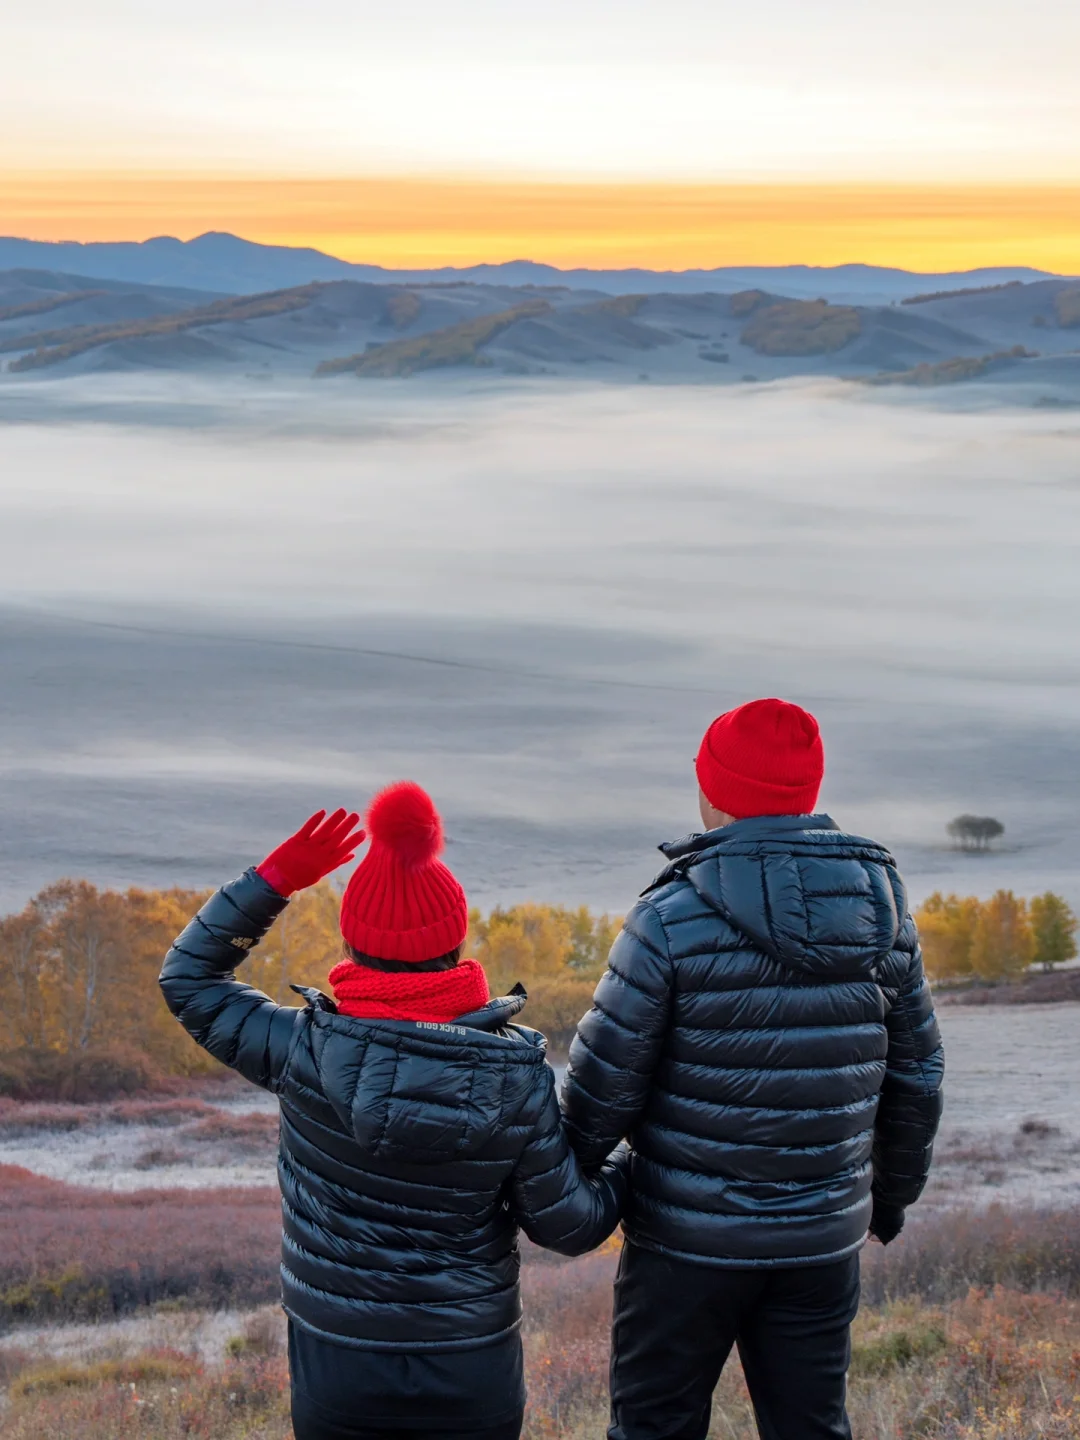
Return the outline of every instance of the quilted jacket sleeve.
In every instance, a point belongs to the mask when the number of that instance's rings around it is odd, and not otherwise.
[[[201,1047],[254,1083],[272,1090],[285,1068],[295,1027],[306,1012],[278,1005],[257,989],[234,978],[233,968],[264,935],[288,902],[251,868],[240,877],[219,889],[193,918],[169,950],[158,981],[170,1010]]]
[[[628,1156],[623,1148],[609,1156],[596,1175],[586,1176],[568,1143],[557,1100],[553,1072],[546,1064],[538,1098],[536,1126],[511,1179],[512,1205],[518,1223],[533,1243],[568,1256],[577,1256],[595,1248],[610,1236],[620,1220],[625,1193]]]
[[[888,1035],[887,1066],[876,1120],[873,1154],[873,1191],[876,1208],[897,1212],[916,1201],[925,1185],[931,1164],[934,1140],[941,1115],[944,1060],[942,1043],[913,921],[909,917],[900,938],[899,947],[910,952],[905,973],[886,1020]]]
[[[571,1046],[562,1103],[570,1144],[587,1170],[597,1167],[620,1140],[629,1136],[646,1103],[652,1079],[668,1029],[671,1005],[672,969],[666,933],[654,905],[641,900],[628,915],[610,953],[607,971],[598,984],[591,1010],[582,1018]]]

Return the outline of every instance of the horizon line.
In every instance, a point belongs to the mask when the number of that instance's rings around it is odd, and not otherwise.
[[[19,175],[0,171],[0,209],[7,227],[31,240],[58,243],[142,243],[151,238],[190,239],[210,231],[236,235],[260,244],[316,249],[346,262],[407,270],[508,263],[523,253],[557,269],[645,269],[675,271],[762,266],[863,264],[926,273],[1023,266],[1069,275],[1080,269],[1080,184],[817,183],[688,184],[679,182],[561,182],[380,178],[157,176],[118,172]]]
[[[804,261],[764,263],[752,261],[732,262],[712,266],[660,267],[641,264],[607,265],[560,265],[521,254],[502,260],[479,260],[458,264],[394,265],[376,261],[352,261],[331,251],[311,245],[283,245],[260,241],[233,231],[211,229],[185,239],[166,232],[147,236],[140,240],[110,239],[83,241],[72,236],[48,241],[26,236],[0,233],[0,243],[37,244],[86,248],[125,245],[140,247],[168,241],[180,246],[189,246],[208,239],[223,238],[266,249],[302,252],[309,250],[323,258],[359,268],[380,270],[388,274],[414,273],[421,274],[435,270],[463,273],[479,269],[501,269],[519,265],[551,270],[556,274],[591,273],[597,274],[638,272],[651,275],[680,277],[746,270],[802,270],[828,272],[849,269],[863,269],[929,277],[974,275],[995,271],[1025,269],[1048,278],[1073,279],[1072,273],[1048,270],[1025,262],[966,266],[944,270],[922,270],[908,266],[879,264],[863,260],[847,260],[820,264]]]

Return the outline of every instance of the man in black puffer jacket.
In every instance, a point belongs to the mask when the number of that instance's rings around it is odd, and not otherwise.
[[[943,1051],[904,889],[890,854],[878,844],[842,833],[828,816],[812,814],[823,774],[823,752],[815,719],[796,706],[769,699],[720,716],[706,735],[696,762],[705,832],[663,848],[669,862],[628,916],[590,1010],[577,1029],[562,1097],[571,1143],[585,1167],[596,1167],[622,1137],[632,1140],[631,1176],[613,1327],[611,1440],[705,1440],[712,1393],[732,1346],[737,1345],[764,1440],[850,1440],[844,1390],[859,1289],[858,1253],[868,1233],[887,1244],[926,1182],[941,1105]]]
[[[420,787],[402,783],[378,795],[367,814],[372,846],[350,880],[340,911],[346,957],[329,974],[336,1001],[308,989],[306,1009],[279,1006],[231,973],[288,904],[288,897],[353,858],[355,815],[315,816],[262,863],[216,892],[176,941],[165,960],[160,982],[170,1009],[202,1047],[279,1098],[281,1125],[278,1169],[283,1214],[282,1287],[288,1326],[294,1431],[299,1440],[382,1440],[386,1435],[440,1435],[445,1440],[516,1440],[525,1403],[520,1336],[518,1228],[538,1244],[572,1256],[603,1242],[618,1222],[624,1186],[621,1155],[586,1178],[566,1141],[542,1035],[513,1023],[525,995],[490,1000],[482,967],[459,956],[469,921],[464,891],[437,857],[443,841],[439,816]]]

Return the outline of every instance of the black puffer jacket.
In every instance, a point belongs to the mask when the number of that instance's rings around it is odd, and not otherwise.
[[[232,975],[233,966],[262,937],[287,903],[251,869],[212,897],[172,946],[159,979],[167,1004],[191,1035],[215,1057],[278,1096],[281,1116],[279,1170],[283,1216],[282,1282],[285,1309],[295,1322],[313,1333],[363,1349],[442,1350],[480,1346],[512,1332],[519,1322],[517,1227],[540,1245],[571,1255],[589,1250],[606,1238],[617,1224],[624,1183],[618,1160],[586,1180],[565,1138],[543,1036],[510,1023],[524,998],[510,996],[452,1024],[355,1020],[338,1014],[329,999],[309,990],[307,1008],[282,1007]]]
[[[625,1230],[641,1246],[708,1263],[745,1267],[823,1263],[848,1256],[864,1242],[874,1204],[902,1224],[902,1208],[916,1200],[926,1181],[940,1109],[944,1055],[902,882],[888,853],[872,842],[843,834],[826,815],[745,820],[664,848],[670,863],[631,912],[614,946],[592,1008],[578,1027],[562,1098],[572,1144],[585,1165],[597,1165],[621,1136],[631,1137],[633,1154]]]

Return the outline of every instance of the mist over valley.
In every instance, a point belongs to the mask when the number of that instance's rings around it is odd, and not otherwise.
[[[910,396],[816,380],[734,388],[487,381],[483,375],[318,387],[314,406],[304,385],[127,375],[5,382],[0,437],[0,634],[5,682],[0,700],[0,798],[13,822],[0,838],[0,898],[8,909],[62,873],[115,885],[213,884],[242,868],[318,804],[360,804],[383,781],[408,774],[433,789],[449,818],[449,857],[477,905],[529,898],[623,910],[656,867],[655,845],[696,825],[692,757],[702,728],[716,711],[757,693],[788,695],[819,713],[828,743],[826,805],[844,825],[894,845],[917,899],[939,886],[986,894],[1000,885],[1079,897],[1074,859],[1080,828],[1080,680],[1075,649],[1078,424],[1066,412],[1009,406],[988,390],[977,405],[931,407]],[[992,854],[967,856],[949,848],[944,824],[966,810],[999,816],[1007,832]]]

